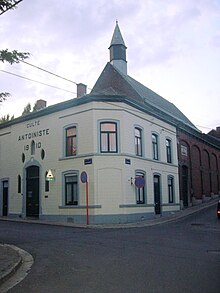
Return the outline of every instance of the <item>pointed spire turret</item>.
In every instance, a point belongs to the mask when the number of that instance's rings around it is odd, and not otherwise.
[[[127,70],[126,51],[127,47],[126,47],[121,33],[118,25],[118,21],[116,21],[116,25],[114,31],[109,49],[110,51],[110,63],[114,66],[120,71],[124,74],[127,74]]]

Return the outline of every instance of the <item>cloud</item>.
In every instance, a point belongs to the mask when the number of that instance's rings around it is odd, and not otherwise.
[[[108,49],[112,36],[116,19],[118,19],[120,28],[127,47],[128,73],[148,86],[165,97],[175,97],[175,104],[182,106],[183,113],[192,117],[207,116],[205,112],[198,113],[197,105],[199,99],[203,99],[205,104],[212,88],[214,93],[210,100],[219,95],[219,90],[217,78],[220,74],[218,49],[220,45],[220,1],[212,0],[156,0],[99,0],[95,1],[87,0],[70,0],[66,1],[52,0],[37,0],[33,1],[22,1],[16,10],[7,12],[1,16],[0,31],[1,47],[31,52],[29,62],[77,82],[82,82],[92,87],[109,59],[109,53]],[[70,94],[0,73],[0,88],[12,92],[12,96],[0,109],[1,113],[21,113],[28,100],[33,104],[38,98],[46,99],[49,105],[74,97]],[[26,65],[20,64],[6,68],[11,71],[73,91],[77,91],[74,84],[63,82]],[[189,111],[187,101],[188,96],[194,103]]]

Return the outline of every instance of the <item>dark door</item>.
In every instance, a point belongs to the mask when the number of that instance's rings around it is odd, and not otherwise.
[[[3,208],[2,215],[4,216],[8,216],[8,181],[3,181]]]
[[[183,205],[184,207],[188,207],[188,168],[186,166],[182,166],[182,193]]]
[[[160,177],[159,175],[155,175],[154,178],[154,196],[155,210],[155,214],[161,214],[161,204],[160,187]]]
[[[37,166],[31,166],[26,169],[26,216],[29,217],[39,217],[39,167]]]

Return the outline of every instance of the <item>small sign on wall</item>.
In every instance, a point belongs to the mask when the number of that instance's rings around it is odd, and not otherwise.
[[[85,159],[84,161],[84,165],[87,165],[92,164],[92,158],[88,158],[90,159]]]
[[[131,164],[131,160],[126,158],[125,159],[125,164],[131,165],[129,164]]]
[[[47,173],[46,180],[49,181],[55,181],[55,178],[53,174],[51,169],[49,169]]]

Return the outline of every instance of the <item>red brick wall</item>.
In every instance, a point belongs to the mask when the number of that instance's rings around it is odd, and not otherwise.
[[[192,201],[192,196],[198,199],[202,199],[204,194],[206,196],[211,196],[211,193],[218,194],[220,189],[220,150],[208,144],[203,140],[180,130],[177,131],[178,143],[178,154],[179,166],[180,188],[180,199],[183,199],[183,195],[181,190],[182,186],[181,177],[182,179],[182,166],[187,166],[189,171],[188,181],[189,189],[189,202]],[[187,147],[187,155],[183,152],[186,150]]]

